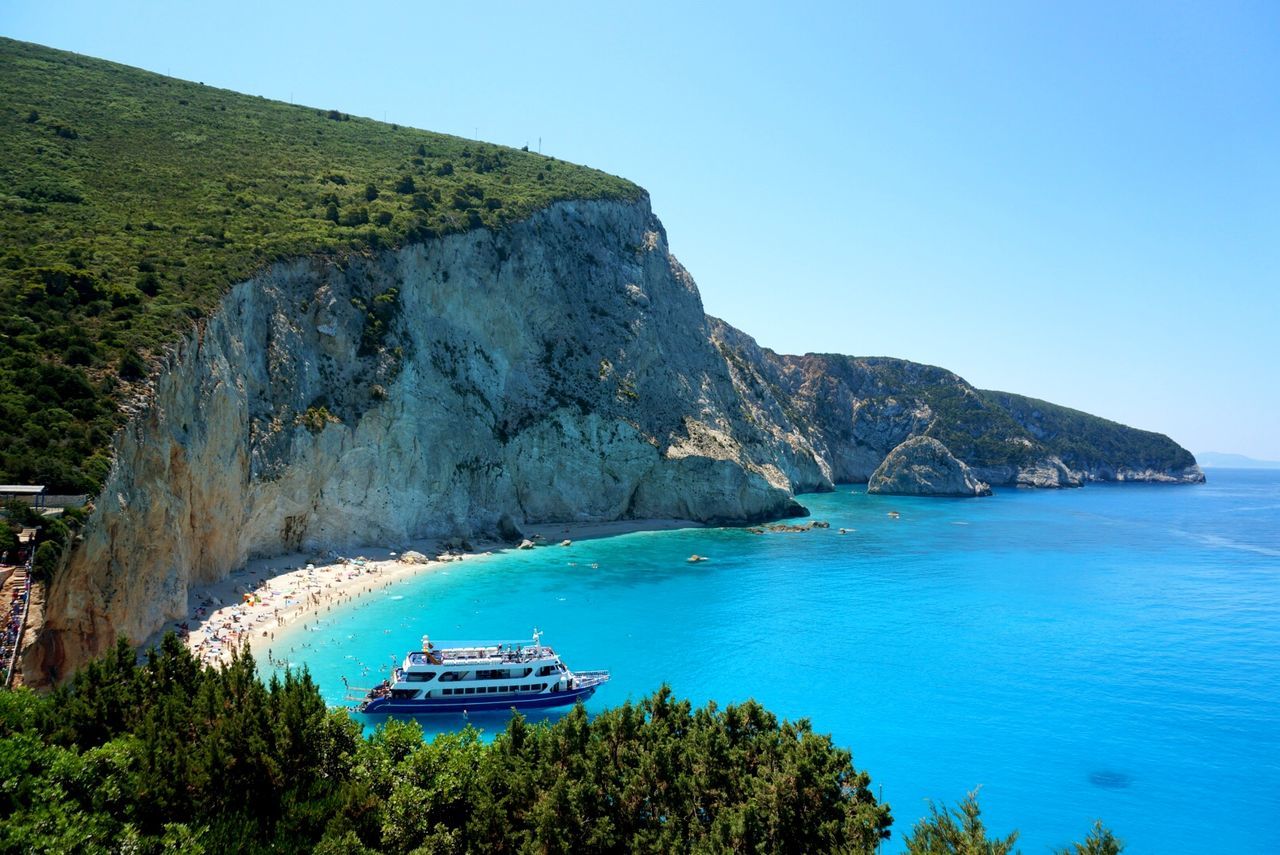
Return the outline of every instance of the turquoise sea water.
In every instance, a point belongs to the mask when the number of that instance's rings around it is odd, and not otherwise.
[[[573,669],[610,668],[614,678],[587,706],[597,710],[650,692],[664,682],[695,702],[757,699],[782,717],[805,717],[853,751],[855,765],[869,771],[896,815],[892,853],[931,798],[955,802],[978,784],[988,828],[1001,833],[1019,827],[1023,852],[1038,853],[1083,837],[1095,817],[1103,819],[1130,844],[1127,853],[1280,852],[1280,473],[1214,470],[1204,486],[1095,485],[1070,491],[1004,491],[981,501],[868,497],[859,485],[801,499],[831,529],[758,536],[735,528],[645,533],[480,558],[405,582],[378,598],[335,612],[316,629],[276,638],[276,651],[308,666],[331,703],[342,703],[342,677],[367,686],[377,669],[430,633],[434,640],[519,639],[538,625]],[[462,719],[424,720],[429,729],[457,728]],[[691,566],[684,560],[695,551],[711,560]],[[472,720],[495,731],[502,718]]]

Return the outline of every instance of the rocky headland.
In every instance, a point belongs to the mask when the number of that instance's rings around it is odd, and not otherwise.
[[[501,232],[481,229],[343,261],[304,259],[279,264],[230,290],[216,313],[196,326],[156,372],[115,443],[113,469],[79,540],[50,585],[44,625],[23,662],[31,683],[66,674],[122,634],[140,643],[167,621],[186,614],[191,586],[212,583],[256,556],[453,536],[517,538],[528,524],[658,518],[741,524],[804,513],[794,495],[870,479],[873,492],[975,496],[995,485],[1068,486],[1091,480],[1199,481],[1193,458],[1168,440],[1018,396],[979,392],[946,370],[893,359],[778,355],[705,313],[692,278],[668,252],[664,231],[645,201],[560,202]],[[1091,447],[1068,418],[1083,418],[1111,444]],[[1122,439],[1155,446],[1159,453],[1127,455]],[[375,347],[366,333],[374,311],[385,322]],[[1055,441],[1071,436],[1066,453]]]
[[[991,495],[990,486],[974,477],[971,469],[963,462],[954,457],[940,441],[930,436],[914,436],[893,449],[868,480],[867,493],[893,495],[919,495],[945,497],[978,497]]]

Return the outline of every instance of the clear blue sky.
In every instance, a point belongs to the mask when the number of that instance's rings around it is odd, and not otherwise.
[[[523,145],[625,176],[648,188],[675,252],[699,282],[706,308],[778,350],[886,354],[946,366],[980,387],[1023,392],[1169,435],[1188,447],[1280,459],[1280,3],[970,3],[692,4],[512,3],[456,4],[15,2],[0,6],[0,33],[241,91],[517,146]]]

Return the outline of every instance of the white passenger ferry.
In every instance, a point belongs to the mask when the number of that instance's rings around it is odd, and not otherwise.
[[[359,701],[357,711],[369,714],[392,713],[407,714],[475,712],[541,708],[565,705],[589,698],[609,677],[609,671],[570,672],[552,648],[541,643],[541,632],[534,630],[532,641],[498,643],[478,646],[437,647],[424,635],[420,649],[409,652],[390,678],[369,690],[357,690],[348,699]]]

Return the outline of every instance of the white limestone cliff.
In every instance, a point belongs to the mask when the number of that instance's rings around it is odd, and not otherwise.
[[[646,198],[634,203],[564,201],[500,231],[478,230],[341,261],[317,257],[278,264],[229,290],[218,309],[175,346],[138,397],[126,426],[114,439],[114,466],[80,537],[49,585],[44,624],[23,656],[24,678],[31,686],[61,679],[123,635],[138,644],[167,622],[186,616],[191,587],[217,580],[252,558],[294,551],[395,544],[422,537],[464,538],[491,535],[519,542],[522,528],[534,523],[660,518],[743,523],[803,513],[793,494],[831,489],[836,481],[866,481],[913,438],[946,429],[965,442],[996,433],[995,448],[1034,448],[1022,425],[1048,436],[1055,416],[1009,397],[1018,422],[950,371],[900,360],[822,355],[780,356],[704,312],[694,281],[668,252],[665,235]],[[1141,462],[1107,458],[1078,471],[1039,451],[1020,463],[983,463],[981,447],[963,451],[952,443],[936,488],[949,492],[954,468],[967,495],[982,494],[977,481],[1057,487],[1092,478],[1163,480],[1187,476]]]
[[[745,420],[723,360],[711,345],[699,295],[690,276],[668,254],[663,229],[644,204],[562,202],[500,233],[478,230],[365,258],[284,263],[230,290],[219,310],[176,348],[115,445],[115,464],[79,542],[51,584],[45,627],[24,661],[29,683],[64,675],[122,635],[139,643],[166,622],[186,615],[189,588],[220,578],[252,557],[298,550],[404,542],[415,537],[498,534],[500,524],[669,517],[709,521],[751,521],[795,513],[792,461],[801,438],[775,435]],[[811,453],[802,448],[805,488],[831,485],[815,479]],[[370,320],[380,310],[388,321],[378,342],[368,342]]]
[[[991,491],[988,484],[977,479],[967,465],[953,456],[944,444],[933,437],[915,436],[903,442],[893,450],[871,476],[867,489],[868,493],[892,495],[914,495],[952,497],[977,497],[990,495]]]

